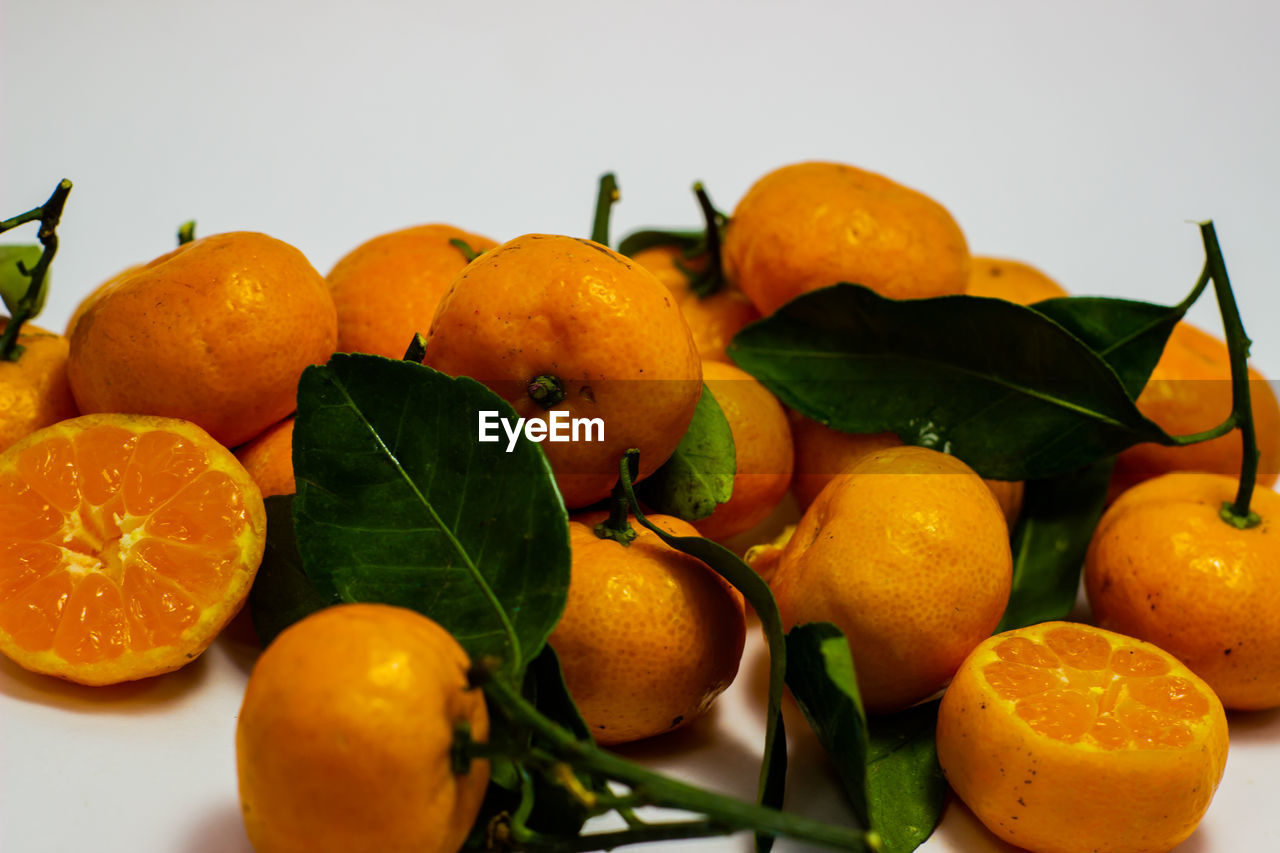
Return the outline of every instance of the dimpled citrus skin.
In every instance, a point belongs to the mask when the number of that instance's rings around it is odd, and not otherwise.
[[[32,432],[78,414],[67,378],[67,362],[69,343],[65,337],[26,323],[20,331],[16,342],[23,350],[16,360],[0,361],[0,451],[5,449]],[[0,318],[0,333],[7,327],[8,318]]]
[[[464,841],[479,810],[489,778],[488,762],[475,759],[464,776],[454,774],[450,754],[456,726],[465,723],[476,741],[488,739],[488,718],[482,692],[467,689],[468,656],[452,637],[436,623],[412,611],[380,604],[347,604],[320,610],[283,631],[260,657],[249,680],[237,725],[236,750],[242,815],[256,853],[347,853],[361,849],[386,853],[454,853]]]
[[[751,529],[764,520],[784,498],[791,481],[793,466],[792,440],[789,424],[781,403],[760,383],[744,371],[729,364],[710,361],[703,364],[704,380],[729,423],[734,442],[736,467],[731,498],[728,502],[718,505],[710,516],[694,522],[694,526],[705,537],[722,540]]]
[[[1141,483],[1122,494],[1103,515],[1091,541],[1085,568],[1086,590],[1096,619],[1101,626],[1150,641],[1177,656],[1210,685],[1228,708],[1250,710],[1280,706],[1280,527],[1280,495],[1263,486],[1254,490],[1250,508],[1263,519],[1258,526],[1241,530],[1223,521],[1218,514],[1223,503],[1234,501],[1238,481],[1229,477],[1196,472],[1175,472]]]
[[[292,464],[292,440],[294,417],[289,417],[268,429],[252,441],[235,450],[235,455],[260,488],[264,497],[296,493],[296,486]]]
[[[862,284],[889,298],[923,298],[964,292],[969,280],[969,253],[963,233],[946,209],[928,197],[880,175],[847,165],[829,162],[805,162],[779,168],[757,181],[737,204],[726,232],[722,253],[726,274],[766,316],[797,295],[841,282]]]
[[[68,376],[77,403],[82,412],[129,412],[181,418],[195,422],[228,448],[244,443],[296,409],[296,387],[303,368],[328,360],[336,341],[336,314],[326,283],[297,249],[267,235],[250,232],[232,232],[200,238],[107,283],[102,293],[85,306],[71,332]]]
[[[1027,305],[1047,299],[1068,296],[1067,291],[1046,274],[1031,265],[1015,260],[981,256],[974,256],[971,263],[970,276],[966,293],[970,295],[1002,299],[1020,304]]]
[[[603,744],[617,744],[653,736],[689,723],[702,715],[737,675],[745,639],[744,600],[724,579],[697,559],[668,547],[653,533],[631,518],[637,536],[628,547],[593,534],[594,525],[607,517],[603,512],[584,515],[569,521],[572,562],[570,590],[565,613],[549,639],[560,659],[567,686],[596,740]],[[689,524],[673,517],[653,515],[647,517],[662,529],[676,536],[698,536]]]
[[[1207,685],[1170,655],[1149,644],[1088,626],[1051,622],[1003,633],[984,641],[963,663],[942,699],[937,728],[938,759],[951,786],[983,823],[1004,841],[1038,853],[1164,853],[1190,835],[1209,806],[1224,769],[1228,750],[1228,728],[1223,708]]]
[[[528,395],[528,382],[539,376],[557,376],[566,396],[555,408],[574,418],[602,418],[604,441],[542,442],[568,508],[583,507],[607,497],[617,478],[619,459],[630,447],[639,449],[640,479],[654,471],[671,455],[689,425],[702,389],[701,363],[688,328],[670,292],[642,266],[589,239],[534,234],[520,237],[484,254],[462,272],[439,305],[431,330],[424,363],[448,374],[476,378],[509,401],[521,417],[546,421],[549,413]]]
[[[795,473],[792,483],[792,490],[801,509],[807,508],[830,480],[872,451],[902,446],[901,440],[892,433],[845,433],[827,427],[792,411],[789,416],[795,448]],[[983,480],[996,499],[1010,528],[1015,524],[1021,511],[1024,489],[1023,481]]]
[[[806,511],[784,551],[770,583],[786,627],[822,620],[837,624],[849,639],[864,705],[870,712],[892,712],[925,698],[944,686],[966,655],[997,626],[1009,598],[1012,568],[1007,528],[999,506],[980,478],[958,459],[921,447],[899,447],[873,452],[829,483]]]
[[[1140,411],[1171,434],[1192,434],[1215,427],[1229,415],[1233,404],[1227,348],[1223,341],[1183,321],[1176,326],[1150,378],[1136,402]],[[1116,456],[1112,496],[1137,483],[1174,470],[1197,470],[1239,477],[1241,462],[1241,436],[1237,430],[1219,438],[1181,447],[1167,447],[1155,444],[1137,444]],[[1257,482],[1274,487],[1280,467],[1280,405],[1272,386],[1260,372],[1250,368],[1250,396],[1260,456]]]
[[[726,283],[716,292],[706,297],[700,297],[690,289],[688,276],[676,266],[677,260],[694,270],[700,270],[706,265],[703,258],[683,259],[679,248],[665,246],[638,251],[632,259],[652,272],[672,292],[693,336],[697,350],[703,361],[729,361],[725,350],[735,334],[746,325],[761,318],[753,303],[738,288]]]
[[[398,359],[403,356],[415,333],[427,333],[439,301],[460,271],[468,264],[466,257],[450,240],[463,240],[476,254],[497,246],[496,241],[446,224],[429,224],[399,230],[373,238],[341,258],[326,277],[338,312],[338,351],[371,353]]]

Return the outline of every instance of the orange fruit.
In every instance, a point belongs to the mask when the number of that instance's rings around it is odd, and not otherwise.
[[[78,414],[67,378],[68,340],[64,337],[25,322],[19,332],[16,343],[24,349],[15,361],[0,361],[0,451],[34,431]],[[0,317],[0,333],[7,327],[9,319]]]
[[[31,434],[0,455],[0,609],[0,650],[24,668],[86,684],[107,684],[137,679],[177,669],[199,655],[242,606],[263,555],[266,522],[260,490],[232,455],[193,423],[153,416],[100,414],[69,419]]]
[[[1232,397],[1228,354],[1225,342],[1184,321],[1175,327],[1158,362],[1137,401],[1138,409],[1172,435],[1193,434],[1217,426],[1232,412]],[[1241,465],[1241,437],[1237,430],[1216,439],[1182,447],[1167,447],[1155,444],[1139,444],[1118,454],[1113,477],[1112,496],[1139,482],[1171,471],[1188,470],[1203,471],[1239,477]],[[1254,422],[1260,454],[1257,482],[1274,487],[1280,467],[1280,404],[1272,387],[1258,371],[1248,370]]]
[[[785,548],[770,581],[785,627],[817,621],[836,623],[849,640],[864,706],[872,713],[892,712],[924,699],[943,687],[967,654],[996,628],[1007,604],[1013,578],[1008,531],[998,504],[980,478],[960,460],[923,447],[897,447],[873,452],[830,482],[806,511]]]
[[[1152,853],[1169,850],[1191,834],[1208,807],[1223,773],[1228,749],[1228,726],[1222,706],[1205,683],[1168,653],[1152,645],[1090,626],[1051,621],[999,634],[982,642],[962,664],[942,700],[937,727],[937,757],[952,788],[991,831],[1011,844],[1039,853]]]
[[[734,441],[736,468],[731,499],[717,506],[711,515],[693,523],[696,528],[706,538],[724,540],[755,527],[775,509],[785,496],[791,481],[793,458],[791,434],[786,414],[781,404],[764,386],[744,371],[730,364],[708,361],[703,364],[704,381],[727,418]]]
[[[810,506],[827,483],[871,452],[901,446],[901,440],[892,433],[846,433],[835,430],[793,412],[789,416],[795,447],[795,472],[792,490],[802,510]],[[983,479],[1000,506],[1010,529],[1015,524],[1020,513],[1024,491],[1024,482]]]
[[[295,493],[296,488],[292,463],[292,440],[294,417],[289,417],[273,426],[253,440],[235,450],[235,455],[259,487],[264,497]]]
[[[452,853],[461,847],[479,811],[490,775],[487,760],[473,760],[464,775],[455,774],[450,755],[456,727],[466,726],[476,742],[488,738],[488,717],[482,692],[467,687],[468,655],[441,626],[416,612],[381,604],[346,604],[320,610],[289,627],[265,650],[252,671],[238,719],[236,749],[241,806],[248,837],[257,853],[334,853],[363,850],[385,853]]]
[[[969,280],[969,254],[964,235],[948,211],[932,199],[880,175],[847,165],[829,162],[805,162],[779,168],[755,182],[735,208],[725,234],[722,257],[728,279],[741,288],[763,314],[769,314],[796,296],[841,282],[862,284],[891,299],[923,298],[964,292]]]
[[[468,262],[461,250],[450,243],[454,238],[466,242],[476,254],[497,246],[494,240],[444,224],[428,224],[403,229],[373,238],[341,258],[326,277],[338,313],[338,351],[370,353],[400,359],[416,333],[426,334],[440,299]]]
[[[631,258],[653,273],[671,291],[691,331],[699,356],[705,361],[729,361],[725,351],[735,334],[746,325],[760,319],[760,315],[750,300],[737,288],[725,283],[718,291],[706,296],[700,296],[691,289],[688,275],[676,265],[678,261],[694,272],[705,267],[705,257],[684,258],[679,248],[671,246],[660,246],[636,252]]]
[[[595,535],[592,527],[608,515],[602,512],[576,517],[569,524],[572,559],[570,590],[564,615],[548,640],[559,656],[567,686],[597,742],[608,745],[632,741],[656,735],[690,723],[708,710],[715,698],[731,684],[737,673],[745,641],[744,600],[723,578],[700,561],[667,546],[654,534],[631,519],[637,537],[627,546]],[[676,536],[698,536],[688,523],[669,516],[652,515],[648,518],[661,528]]]
[[[80,301],[67,324],[64,334],[69,340],[82,316],[107,293],[115,289],[118,284],[126,279],[145,265],[137,264],[128,267],[100,284]]]
[[[1027,305],[1047,299],[1068,296],[1068,292],[1055,281],[1038,269],[1020,261],[991,257],[973,256],[968,286],[965,292],[969,295],[1002,299],[1020,304]]]
[[[547,441],[542,445],[568,508],[582,507],[606,498],[617,479],[619,460],[630,447],[640,449],[639,478],[649,475],[669,457],[687,430],[703,386],[701,366],[689,329],[669,292],[654,276],[638,264],[591,240],[538,234],[522,236],[485,253],[462,272],[440,304],[430,332],[424,363],[448,374],[475,377],[511,403],[520,417],[546,424],[561,416],[562,437],[573,438],[568,426],[577,420],[584,424],[576,440]],[[536,401],[538,381],[557,388],[562,401]],[[543,434],[551,438],[552,421]]]
[[[194,240],[114,281],[84,309],[71,332],[68,374],[77,405],[84,412],[131,412],[181,418],[198,424],[228,448],[242,444],[296,409],[296,385],[304,367],[327,360],[336,342],[336,313],[326,283],[299,251],[274,238],[252,232],[231,232]]]
[[[1280,706],[1280,527],[1280,495],[1264,487],[1255,488],[1250,506],[1263,520],[1258,526],[1241,530],[1218,516],[1222,503],[1234,501],[1238,483],[1233,477],[1195,472],[1177,472],[1144,482],[1123,493],[1105,512],[1090,543],[1085,570],[1086,590],[1096,619],[1101,626],[1150,641],[1169,651],[1209,683],[1226,707],[1249,710]]]

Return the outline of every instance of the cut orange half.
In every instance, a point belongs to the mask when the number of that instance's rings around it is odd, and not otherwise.
[[[31,434],[0,455],[0,650],[24,668],[85,684],[101,685],[133,680],[177,669],[200,654],[243,604],[262,558],[267,524],[260,490],[234,456],[193,423],[154,416],[95,414],[67,420]]]
[[[954,790],[987,827],[1009,843],[1034,851],[1109,851],[1115,853],[1168,850],[1190,835],[1209,806],[1225,766],[1229,739],[1223,707],[1211,689],[1172,655],[1148,643],[1086,625],[1052,622],[1002,633],[983,642],[967,657],[944,696],[939,713],[937,743],[939,762]]]

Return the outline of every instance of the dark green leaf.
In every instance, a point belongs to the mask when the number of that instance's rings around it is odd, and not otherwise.
[[[335,355],[326,366],[307,368],[300,383],[292,456],[299,490],[293,506],[304,570],[322,593],[348,601],[380,601],[417,609],[449,630],[473,658],[496,656],[518,673],[538,654],[565,607],[569,576],[567,514],[540,446],[524,440],[508,454],[505,442],[478,442],[478,413],[486,410],[514,420],[514,410],[484,386],[468,378],[452,378],[422,365],[365,355]]]
[[[847,641],[839,628],[830,623],[811,623],[794,627],[786,636],[786,683],[839,774],[859,825],[865,829],[871,826],[867,795],[867,772],[866,764],[868,744],[867,722],[857,686],[854,665]]]
[[[781,715],[781,702],[785,685],[786,663],[785,639],[776,602],[766,582],[733,552],[706,538],[698,537],[674,536],[650,522],[639,508],[631,481],[631,466],[638,457],[638,451],[631,450],[621,461],[620,486],[631,502],[637,520],[669,546],[703,561],[741,592],[760,620],[770,654],[770,670],[766,719],[766,733],[760,778],[758,800],[761,804],[780,809],[784,798],[787,760],[784,722]],[[756,849],[762,853],[767,853],[773,842],[772,837],[756,834]]]
[[[705,247],[706,236],[704,231],[688,230],[670,230],[646,229],[633,232],[622,239],[618,246],[618,253],[631,258],[637,253],[652,248],[667,246],[673,246],[680,249],[682,253],[695,253]]]
[[[673,454],[657,471],[637,486],[638,495],[656,512],[676,516],[689,522],[710,516],[717,505],[728,501],[732,494],[736,463],[734,442],[728,421],[709,388],[705,384],[689,427]]]
[[[800,414],[847,433],[894,432],[907,443],[933,447],[959,456],[984,476],[1002,479],[1027,479],[1055,476],[1144,441],[1171,442],[1165,432],[1139,412],[1112,368],[1071,333],[1038,311],[1002,300],[963,296],[901,301],[884,298],[864,286],[839,284],[795,298],[773,315],[739,331],[728,351],[733,359]]]
[[[884,853],[910,853],[929,837],[940,819],[947,792],[947,783],[938,763],[936,749],[936,730],[939,701],[934,701],[887,716],[868,718],[870,734],[866,768],[867,790],[872,828],[882,836]]]
[[[1054,478],[1027,482],[1021,514],[1013,535],[1013,587],[1009,603],[997,632],[1065,617],[1076,602],[1080,575],[1088,544],[1105,505],[1114,459],[1104,459],[1083,468]]]
[[[32,280],[20,271],[19,263],[29,271],[37,264],[43,251],[41,246],[36,244],[1,244],[0,249],[0,296],[11,317],[17,312],[19,303],[26,295]],[[31,316],[38,314],[43,308],[49,285],[49,274],[46,273],[43,288],[39,294]]]
[[[249,597],[250,615],[256,632],[264,648],[284,629],[313,612],[339,602],[336,597],[327,598],[319,592],[303,571],[296,541],[292,511],[293,495],[279,495],[266,498],[267,538],[263,560],[255,578]]]
[[[1187,303],[1172,307],[1137,301],[1100,297],[1063,297],[1043,301],[1030,306],[1071,332],[1105,360],[1116,372],[1130,397],[1135,399],[1145,385],[1175,325],[1186,315]]]

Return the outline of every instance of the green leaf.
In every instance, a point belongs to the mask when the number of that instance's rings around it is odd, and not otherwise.
[[[543,715],[570,731],[581,741],[590,742],[592,738],[589,728],[577,708],[566,686],[559,661],[553,648],[548,644],[531,664],[526,676],[526,689],[532,691],[534,704]],[[548,781],[540,773],[534,776],[534,808],[527,821],[528,828],[550,834],[566,836],[576,835],[590,816],[588,810],[562,785]],[[577,771],[577,776],[586,788],[599,792],[606,790],[606,784]],[[538,744],[536,736],[533,743]]]
[[[1100,297],[1062,297],[1042,301],[1029,307],[1050,318],[1071,332],[1102,358],[1115,370],[1129,396],[1135,399],[1142,390],[1161,355],[1166,342],[1175,325],[1185,316],[1189,301],[1173,307],[1137,301]]]
[[[838,627],[829,623],[811,623],[793,628],[786,637],[787,683],[838,772],[858,823],[880,835],[886,853],[910,853],[928,838],[940,818],[947,787],[936,758],[935,733],[938,702],[931,702],[891,715],[867,717],[861,703],[854,662],[846,639]]]
[[[39,244],[2,244],[0,248],[0,296],[11,317],[17,313],[19,302],[26,296],[31,283],[30,277],[20,271],[19,264],[29,271],[38,263],[43,250]],[[38,294],[30,316],[34,317],[41,311],[44,305],[49,286],[49,274],[46,273],[43,286]]]
[[[524,441],[507,454],[505,442],[478,442],[478,414],[486,410],[514,420],[515,412],[507,403],[475,380],[449,377],[423,365],[367,355],[336,355],[324,366],[308,367],[300,380],[292,456],[298,485],[294,513],[303,568],[322,593],[348,601],[381,601],[416,609],[448,629],[473,659],[494,655],[518,675],[536,657],[563,611],[567,595],[570,562],[566,511],[540,445]]]
[[[1002,300],[963,296],[901,301],[884,298],[864,286],[840,284],[795,298],[773,315],[742,329],[728,348],[731,358],[802,415],[839,430],[858,433],[893,431],[906,443],[932,447],[958,456],[984,476],[999,479],[1028,479],[1055,476],[1144,441],[1172,442],[1162,429],[1140,413],[1112,368],[1071,333],[1036,310]]]
[[[785,730],[781,709],[786,673],[786,650],[780,615],[774,598],[766,582],[733,552],[711,540],[701,537],[674,536],[648,520],[639,507],[632,483],[633,467],[640,454],[632,449],[621,459],[619,486],[630,501],[636,519],[670,547],[701,560],[739,590],[760,620],[770,654],[770,667],[766,719],[766,731],[757,801],[769,807],[781,809],[784,798],[787,760]],[[773,838],[756,834],[756,850],[766,853],[772,846]]]
[[[624,256],[633,257],[636,253],[652,248],[671,246],[678,248],[689,257],[705,249],[706,235],[704,231],[696,230],[671,230],[645,229],[630,233],[619,243],[617,251]]]
[[[1021,514],[1013,534],[1013,586],[1009,602],[997,632],[1062,618],[1070,612],[1076,601],[1081,570],[1090,540],[1105,505],[1114,459],[1109,458],[1054,478],[1027,482]]]
[[[266,498],[267,536],[263,559],[251,589],[248,602],[255,631],[264,649],[283,630],[311,613],[338,602],[337,598],[322,595],[304,572],[297,544],[292,511],[293,495],[279,495]]]
[[[735,447],[729,424],[711,391],[705,384],[690,425],[673,454],[657,471],[637,486],[637,493],[654,511],[692,521],[708,517],[718,504],[727,502],[731,498],[736,467]]]
[[[939,702],[934,701],[890,715],[870,717],[866,775],[872,828],[881,835],[884,853],[909,853],[929,838],[940,820],[948,788],[937,759],[936,731]]]
[[[856,681],[854,665],[847,641],[840,629],[830,623],[811,623],[794,627],[786,636],[786,682],[804,715],[835,766],[860,826],[865,829],[871,826],[866,786],[868,741],[867,722]]]

